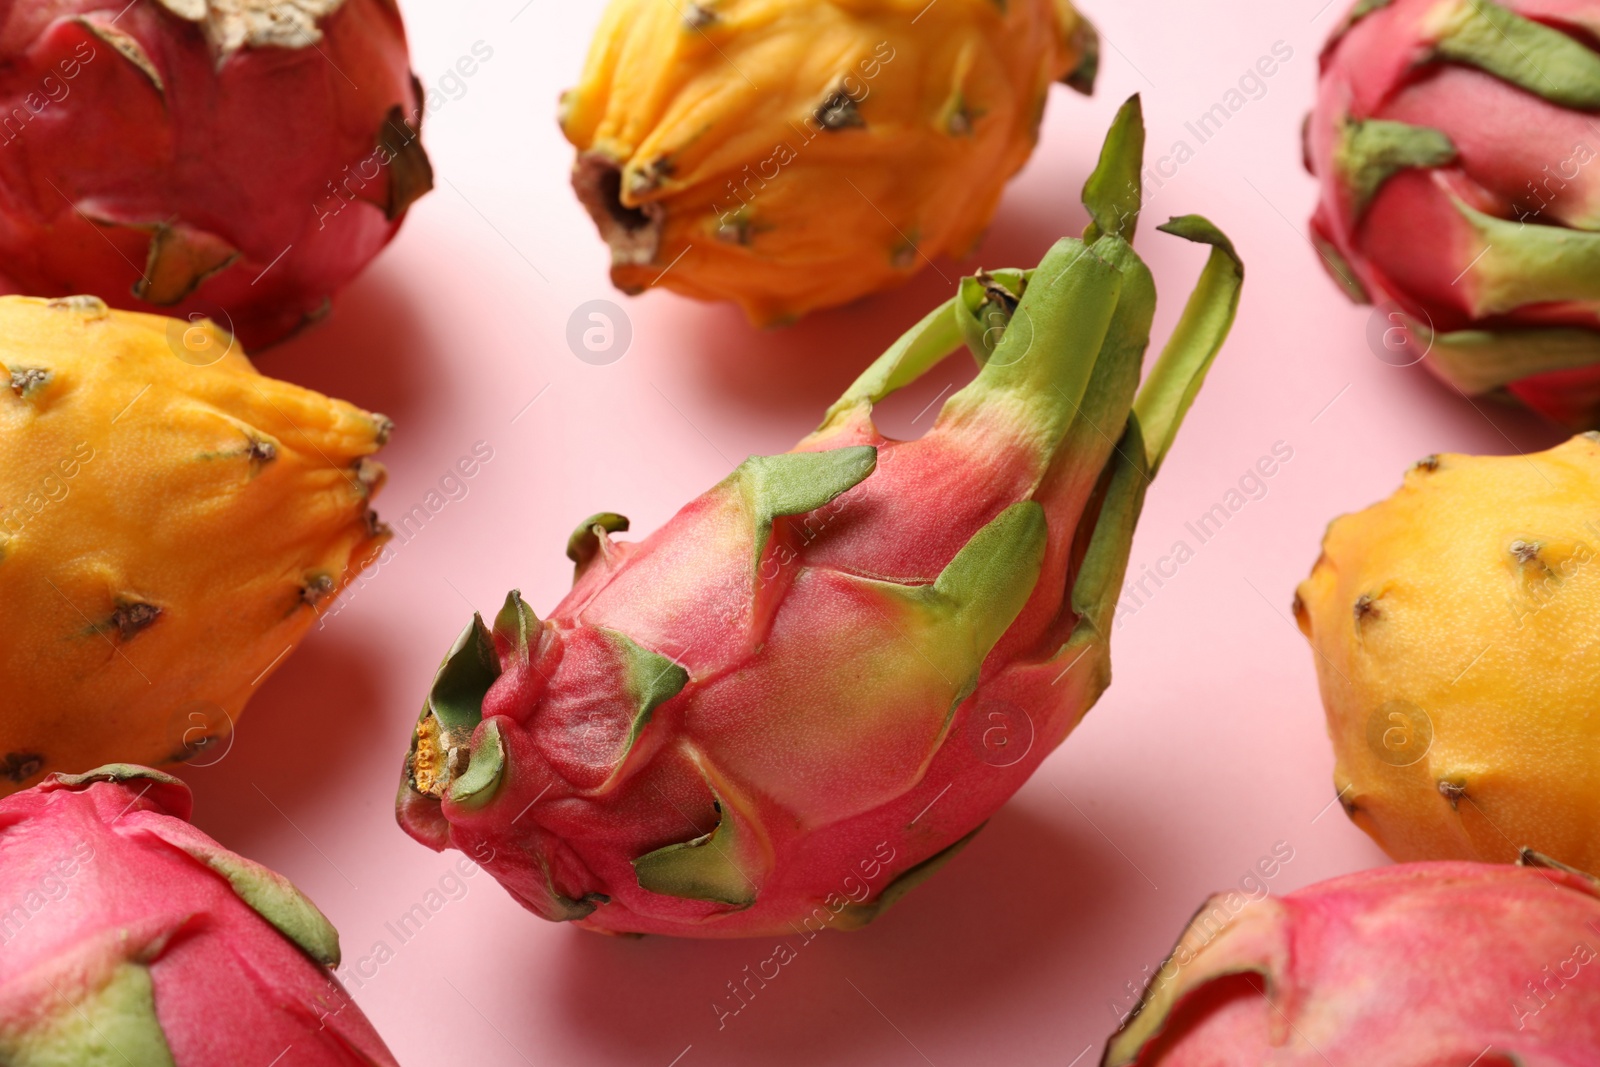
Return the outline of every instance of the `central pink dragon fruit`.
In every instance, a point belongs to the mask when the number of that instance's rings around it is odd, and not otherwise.
[[[337,933],[322,914],[283,877],[225,848],[188,823],[192,797],[180,780],[141,766],[111,765],[80,775],[52,774],[35,787],[0,800],[0,1063],[10,1067],[396,1067],[395,1060],[329,969],[340,961]]]
[[[402,826],[431,848],[493,849],[488,869],[531,911],[601,932],[731,936],[864,924],[961,847],[1071,730],[1109,682],[1109,626],[1141,500],[1232,321],[1243,272],[1225,236],[1196,215],[1173,220],[1162,229],[1213,246],[1201,283],[1168,347],[1135,400],[1156,296],[1150,273],[1132,250],[1144,130],[1136,98],[1123,108],[1084,195],[1092,220],[1084,240],[1060,240],[1034,271],[981,272],[898,341],[827,413],[821,426],[786,455],[752,457],[642,543],[612,542],[627,520],[605,513],[581,523],[567,547],[577,569],[572,591],[543,622],[512,591],[490,631],[475,617],[444,661],[415,732],[397,803]],[[959,348],[964,338],[982,366],[974,382],[947,401],[932,431],[917,441],[890,441],[873,426],[872,406]]]
[[[1101,1067],[1232,1067],[1249,1064],[1289,1067],[1592,1067],[1600,1057],[1600,881],[1525,850],[1521,867],[1457,862],[1419,863],[1367,871],[1324,882],[1277,899],[1248,902],[1236,892],[1213,897],[1204,904],[1152,980],[1138,1009],[1109,1043]]]

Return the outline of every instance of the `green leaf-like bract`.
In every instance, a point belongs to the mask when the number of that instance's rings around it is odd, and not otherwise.
[[[1190,241],[1210,245],[1212,251],[1178,323],[1135,401],[1134,408],[1146,445],[1150,475],[1154,477],[1172,444],[1178,429],[1235,320],[1243,282],[1243,265],[1227,236],[1200,215],[1175,217],[1157,229]]]
[[[749,874],[742,870],[736,858],[743,843],[737,839],[738,829],[719,797],[718,806],[722,813],[718,825],[712,832],[682,843],[669,845],[638,857],[633,863],[639,885],[649,891],[682,898],[702,900],[742,907],[750,906],[757,898],[757,888]]]
[[[1031,499],[1013,504],[974,534],[930,585],[908,585],[859,578],[859,583],[904,608],[905,616],[899,628],[902,636],[929,663],[936,664],[941,675],[960,682],[948,715],[973,691],[984,659],[1025,606],[1038,580],[1047,542],[1047,526],[1043,507]]]
[[[153,983],[148,967],[138,962],[119,961],[107,973],[71,974],[71,978],[92,982],[91,987],[65,990],[58,985],[46,1005],[55,1010],[44,1019],[29,1019],[30,1028],[15,1030],[0,1023],[0,1064],[14,1067],[174,1067],[174,1060],[156,1011]]]
[[[616,513],[606,512],[591,515],[576,527],[567,542],[566,556],[575,563],[574,581],[581,577],[599,551],[599,536],[596,531],[596,526],[607,533],[615,533],[628,531],[630,524],[626,517]]]
[[[1529,225],[1484,214],[1457,198],[1452,198],[1456,210],[1463,216],[1483,246],[1461,279],[1471,297],[1475,318],[1510,312],[1528,305],[1557,301],[1600,302],[1600,233],[1545,225]]]
[[[602,629],[602,633],[611,643],[623,665],[624,686],[636,709],[627,740],[627,750],[631,751],[657,707],[678,694],[688,682],[689,676],[685,669],[670,658],[641,646],[626,635],[613,630]]]
[[[539,626],[539,621],[532,609],[522,598],[519,590],[514,589],[509,592],[501,609],[496,615],[492,636],[512,650],[521,662],[526,663],[530,660],[530,645]]]
[[[1458,389],[1471,397],[1490,393],[1506,384],[1533,375],[1585,367],[1600,363],[1600,332],[1578,328],[1547,327],[1494,330],[1466,330],[1432,334],[1423,325],[1407,319],[1407,324],[1429,357],[1433,368]]]
[[[189,827],[153,820],[140,826],[140,830],[157,838],[223,877],[241,900],[315,961],[328,967],[337,967],[341,958],[337,931],[315,905],[286,878],[262,865],[238,855],[205,838]]]
[[[473,619],[458,637],[436,674],[424,712],[435,715],[443,729],[449,731],[475,727],[482,717],[481,709],[484,696],[501,671],[491,635],[479,615],[474,614]]]
[[[1086,182],[1082,195],[1083,202],[1092,217],[1084,236],[1085,243],[1092,244],[1104,235],[1120,236],[1131,244],[1136,233],[1142,199],[1141,169],[1144,154],[1145,134],[1140,97],[1136,93],[1122,105],[1105,139],[1097,166]]]
[[[842,930],[858,929],[874,921],[912,890],[929,878],[964,849],[987,824],[987,820],[955,842],[902,872],[892,881],[871,902],[847,905],[840,913],[836,928]]]
[[[1360,219],[1383,184],[1403,170],[1444,166],[1457,159],[1457,149],[1446,133],[1433,128],[1375,119],[1365,121],[1346,119],[1339,126],[1340,139],[1335,154],[1335,165],[1352,198],[1351,211],[1354,220]]]
[[[742,495],[755,523],[754,566],[758,566],[771,535],[773,521],[780,516],[803,515],[823,506],[867,477],[876,466],[877,450],[871,446],[854,446],[818,452],[794,452],[771,456],[751,456],[728,477]]]
[[[1427,19],[1435,40],[1435,51],[1443,59],[1474,66],[1560,106],[1589,111],[1600,109],[1600,55],[1561,31],[1518,14],[1491,0],[1447,0],[1432,12]]]
[[[503,776],[505,761],[505,750],[498,720],[491,719],[477,736],[477,743],[472,750],[468,768],[450,784],[449,796],[452,801],[469,809],[482,808],[492,800]]]

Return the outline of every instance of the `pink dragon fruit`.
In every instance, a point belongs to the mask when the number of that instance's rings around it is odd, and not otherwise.
[[[1600,0],[1359,0],[1324,52],[1318,102],[1306,125],[1305,163],[1320,179],[1322,196],[1311,227],[1330,272],[1355,298],[1386,304],[1370,335],[1385,359],[1419,360],[1464,394],[1510,396],[1573,430],[1600,426],[1600,160]]]
[[[107,5],[94,0],[0,0],[0,291],[45,296],[90,293],[117,307],[189,317],[208,315],[255,349],[324,314],[331,294],[352,277],[393,237],[409,205],[432,186],[432,171],[418,137],[424,100],[409,67],[403,23],[393,0],[169,0]]]
[[[320,912],[283,877],[226,849],[188,823],[192,797],[184,783],[160,772],[130,765],[110,765],[82,775],[53,774],[31,789],[0,799],[0,1063],[12,1067],[203,1067],[281,1064],[309,1067],[395,1067],[395,1060],[329,969],[340,959],[337,933]]]
[[[1269,1063],[1278,1067],[1584,1067],[1600,1061],[1600,893],[1600,881],[1525,850],[1522,867],[1438,861],[1383,868],[1331,880],[1276,899],[1249,900],[1236,893],[1214,896],[1204,904],[1148,987],[1140,1006],[1109,1043],[1101,1067],[1215,1067]]]
[[[1150,273],[1132,250],[1144,132],[1136,98],[1124,106],[1084,194],[1092,219],[1084,240],[1060,240],[1035,270],[980,273],[897,342],[827,413],[820,428],[785,455],[752,457],[642,543],[611,541],[628,523],[613,513],[585,519],[567,545],[576,569],[573,591],[541,622],[513,590],[490,630],[474,617],[443,662],[416,729],[397,801],[400,823],[424,844],[493,854],[487,867],[530,911],[602,932],[732,937],[865,923],[960,848],[1070,731],[1109,682],[1109,626],[1142,498],[1232,321],[1243,273],[1225,236],[1196,215],[1170,221],[1163,230],[1213,246],[1206,269],[1174,337],[1135,399],[1156,295]],[[982,367],[974,382],[947,401],[932,431],[917,441],[890,441],[873,426],[872,405],[948,356],[965,339]]]

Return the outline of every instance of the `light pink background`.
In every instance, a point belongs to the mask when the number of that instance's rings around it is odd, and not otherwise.
[[[1346,4],[1319,0],[1090,1],[1106,45],[1097,98],[1054,90],[1038,152],[1010,189],[989,237],[972,260],[925,271],[907,287],[777,332],[754,332],[735,311],[656,292],[629,301],[608,286],[605,251],[566,185],[570,153],[553,120],[557,93],[575,79],[601,1],[407,3],[416,70],[430,87],[480,39],[495,51],[425,128],[440,187],[416,206],[394,246],[338,302],[330,323],[260,358],[262,369],[388,413],[396,422],[379,510],[392,519],[419,503],[476,441],[492,446],[493,460],[263,685],[221,763],[189,770],[201,828],[293,878],[340,927],[351,989],[404,1064],[715,1065],[1088,1064],[1204,894],[1235,886],[1281,841],[1294,857],[1268,884],[1277,893],[1384,860],[1336,807],[1312,661],[1288,610],[1329,518],[1389,494],[1410,462],[1434,450],[1502,452],[1547,447],[1561,436],[1521,413],[1462,401],[1415,368],[1398,369],[1375,358],[1366,339],[1370,309],[1352,307],[1325,277],[1304,234],[1314,186],[1300,166],[1299,126],[1311,99],[1318,47]],[[1250,269],[1238,323],[1149,498],[1132,558],[1135,573],[1185,538],[1197,552],[1114,636],[1116,682],[1083,725],[959,858],[868,930],[818,938],[721,1031],[711,1004],[773,948],[768,942],[616,941],[533,918],[481,872],[404,944],[386,927],[437,887],[458,859],[417,846],[394,825],[391,804],[410,728],[438,660],[474,608],[492,612],[512,585],[545,611],[570,581],[562,546],[577,519],[614,508],[646,533],[748,454],[784,451],[869,360],[976,266],[1032,265],[1054,237],[1081,231],[1078,191],[1116,104],[1143,92],[1154,162],[1182,138],[1196,153],[1152,196],[1145,218],[1204,212],[1232,235]],[[570,312],[595,297],[625,305],[635,335],[626,356],[609,367],[580,363],[564,341]],[[1138,240],[1164,294],[1157,336],[1164,337],[1203,260],[1199,251],[1146,227]],[[1294,451],[1268,486],[1203,547],[1185,529],[1279,441]],[[1204,145],[1186,128],[1280,40],[1294,56]],[[965,370],[957,359],[891,406],[886,429],[913,434],[932,419],[917,413]],[[381,940],[395,953],[386,964],[361,963]]]

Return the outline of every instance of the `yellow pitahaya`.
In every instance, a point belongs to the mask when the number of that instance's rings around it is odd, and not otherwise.
[[[370,508],[385,473],[370,457],[388,436],[388,419],[258,373],[233,338],[210,323],[112,311],[92,296],[54,300],[0,297],[0,709],[0,795],[52,771],[79,772],[117,758],[157,764],[190,758],[227,733],[251,693],[304,635],[323,606],[374,557],[388,534]]]
[[[1600,868],[1600,650],[1600,433],[1590,432],[1542,453],[1504,456],[1434,455],[1414,465],[1390,498],[1330,523],[1312,574],[1298,587],[1294,612],[1312,645],[1334,750],[1336,790],[1350,817],[1399,860],[1475,859],[1508,862],[1524,844],[1584,869]]]
[[[611,0],[577,86],[562,98],[561,127],[578,151],[573,185],[612,250],[612,281],[630,294],[655,284],[701,299],[735,301],[758,324],[786,320],[896,284],[941,253],[964,255],[993,216],[1005,183],[1032,153],[1051,83],[1061,80],[1086,93],[1093,83],[1099,48],[1094,30],[1066,0],[690,0],[684,3]]]

